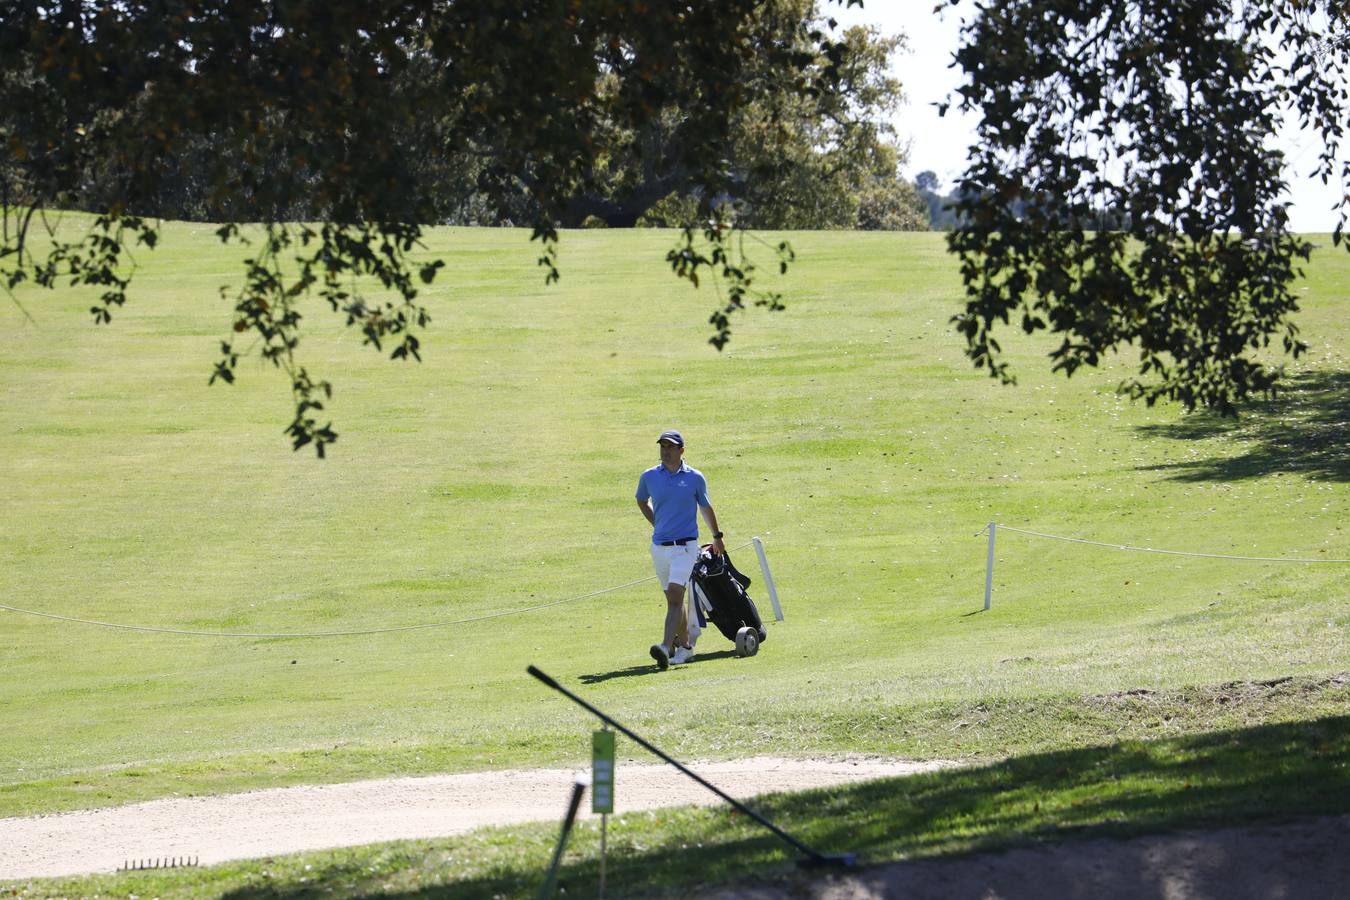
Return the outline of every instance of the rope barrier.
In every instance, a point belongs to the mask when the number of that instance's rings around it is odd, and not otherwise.
[[[452,621],[349,631],[254,633],[186,630],[98,621],[31,610],[0,604],[0,610],[21,614],[79,624],[139,632],[202,637],[247,638],[257,639],[276,638],[311,638],[361,636],[443,628],[521,614],[579,601],[630,588],[655,579],[655,574],[628,583],[572,597],[523,608],[486,614]],[[752,541],[730,549],[738,551],[752,545]]]
[[[983,534],[989,534],[987,554],[984,596],[984,610],[990,610],[995,560],[995,542],[998,531],[1008,531],[1031,536],[1074,543],[1106,547],[1118,550],[1157,553],[1176,556],[1247,561],[1309,563],[1350,563],[1350,559],[1314,558],[1260,557],[1216,554],[1171,550],[1112,543],[1069,537],[1013,527],[991,522],[974,536],[978,537]]]
[[[1000,531],[1010,531],[1032,536],[1069,542],[1108,547],[1119,550],[1156,553],[1192,557],[1252,561],[1312,563],[1334,563],[1343,564],[1350,563],[1350,559],[1314,558],[1287,558],[1240,556],[1169,550],[1110,543],[1055,535],[1017,528],[997,523],[992,523]],[[989,530],[987,526],[975,536],[983,534]]]

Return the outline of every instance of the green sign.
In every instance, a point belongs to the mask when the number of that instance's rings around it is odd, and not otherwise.
[[[614,800],[615,755],[615,732],[604,730],[593,732],[592,813],[612,813]]]

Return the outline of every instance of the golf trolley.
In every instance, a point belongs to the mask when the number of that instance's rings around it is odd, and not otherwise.
[[[752,580],[735,568],[728,554],[715,554],[709,546],[703,546],[691,577],[690,597],[695,619],[690,622],[691,633],[710,622],[729,640],[735,644],[737,657],[754,656],[768,636],[756,606],[746,591]]]

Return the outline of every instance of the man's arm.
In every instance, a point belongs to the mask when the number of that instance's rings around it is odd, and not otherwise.
[[[711,506],[704,506],[699,508],[714,537],[713,544],[714,550],[719,554],[725,554],[725,548],[722,537],[715,537],[720,534],[720,529],[718,526],[715,512]]]
[[[636,500],[638,507],[642,512],[644,516],[648,521],[650,525],[654,526],[654,513],[649,500]]]

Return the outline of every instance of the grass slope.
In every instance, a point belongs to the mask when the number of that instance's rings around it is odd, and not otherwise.
[[[564,236],[562,285],[547,289],[522,232],[442,229],[429,238],[450,263],[429,296],[435,320],[419,365],[387,362],[315,304],[303,353],[312,373],[337,382],[331,411],[343,436],[326,462],[290,452],[281,432],[292,411],[279,373],[246,363],[235,387],[205,385],[230,313],[218,287],[237,278],[242,249],[220,247],[207,226],[171,225],[155,253],[142,253],[133,302],[106,328],[88,323],[89,294],[24,292],[0,310],[0,569],[7,573],[0,603],[59,615],[188,630],[267,632],[355,630],[454,621],[571,598],[647,576],[646,527],[631,498],[638,472],[656,462],[655,434],[682,427],[733,546],[764,533],[787,613],[755,660],[734,660],[714,633],[696,664],[656,676],[645,655],[659,628],[661,601],[652,583],[514,616],[401,634],[313,639],[204,638],[103,629],[0,611],[0,816],[302,782],[580,761],[591,722],[523,674],[531,661],[675,754],[706,757],[855,751],[986,760],[1335,713],[1343,694],[1275,700],[1240,721],[1222,704],[1133,724],[1093,700],[1136,688],[1174,696],[1235,681],[1328,677],[1349,669],[1347,567],[1175,558],[1000,534],[992,611],[981,612],[987,521],[1123,544],[1238,555],[1348,558],[1350,326],[1344,315],[1350,259],[1327,246],[1309,267],[1300,322],[1312,347],[1281,402],[1254,405],[1239,423],[1132,405],[1113,394],[1119,370],[1059,380],[1046,372],[1044,341],[1010,341],[1022,385],[1004,389],[970,368],[948,323],[961,289],[939,235],[793,234],[800,262],[782,281],[788,311],[742,316],[726,353],[705,346],[712,295],[676,283],[661,262],[670,234],[579,232]]]

